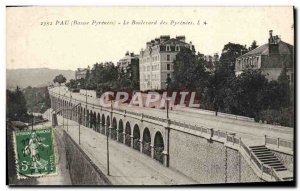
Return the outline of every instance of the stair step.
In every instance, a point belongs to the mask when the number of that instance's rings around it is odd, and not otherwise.
[[[259,146],[251,146],[248,148],[262,148],[260,147],[267,148],[263,145]]]
[[[276,164],[283,164],[279,161],[270,161],[269,162],[265,162],[263,163],[267,165]]]
[[[252,152],[257,153],[270,153],[272,151],[268,150],[252,150]]]
[[[264,163],[267,162],[281,162],[277,159],[276,159],[270,158],[272,159],[259,159],[260,161]]]
[[[255,156],[259,157],[257,158],[262,157],[274,157],[274,155],[270,154],[260,154]]]
[[[292,177],[286,177],[282,178],[284,181],[293,181],[294,178]]]
[[[267,153],[272,154],[272,151],[252,151],[256,154],[269,154]]]
[[[255,155],[259,158],[261,158],[265,157],[269,158],[273,158],[278,159],[273,155],[263,155],[265,156]]]
[[[262,158],[261,160],[272,159],[275,161],[275,160],[278,161],[279,161],[278,158],[277,158],[274,156],[270,156],[266,158]]]
[[[281,168],[281,167],[285,168],[286,167],[282,164],[271,164],[273,165],[268,165],[275,168],[276,167],[277,168]]]
[[[271,150],[267,148],[265,148],[267,147],[263,148],[262,147],[260,148],[251,148],[251,150]]]
[[[275,171],[285,171],[288,170],[284,167],[282,167],[278,168],[274,167]]]

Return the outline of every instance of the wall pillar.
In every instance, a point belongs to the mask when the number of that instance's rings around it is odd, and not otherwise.
[[[168,161],[168,156],[169,156],[167,151],[164,150],[162,153],[163,155],[163,165],[167,167],[169,166]]]
[[[112,126],[110,126],[109,129],[109,138],[112,139]]]
[[[163,162],[164,166],[168,167],[169,165],[169,154],[168,156],[169,152],[169,136],[170,126],[170,122],[168,119],[167,122],[164,126],[165,128],[164,138],[165,136],[164,141],[164,145],[163,158]]]
[[[123,133],[123,144],[125,144],[126,134],[123,130],[122,135]]]
[[[106,137],[108,132],[107,126],[107,122],[105,122],[104,127],[104,131]]]
[[[143,144],[142,140],[139,140],[140,146],[140,152],[143,152]]]
[[[151,148],[151,158],[154,158],[154,145],[151,144],[150,146]]]
[[[130,142],[131,140],[131,148],[133,148],[133,143],[134,141],[133,140],[134,138],[132,134],[130,138],[131,138]]]
[[[118,139],[116,139],[118,143],[119,139],[119,130],[117,128],[117,136],[116,134],[117,138]]]

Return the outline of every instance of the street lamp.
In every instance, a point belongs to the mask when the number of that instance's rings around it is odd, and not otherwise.
[[[169,85],[171,81],[170,77],[167,77],[166,83],[167,95],[167,100],[166,98],[167,104],[166,102],[167,108],[167,119],[169,119],[169,104],[168,93]]]

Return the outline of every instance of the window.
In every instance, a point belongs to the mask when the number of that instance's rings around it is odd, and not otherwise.
[[[167,55],[167,61],[170,61],[170,55]]]
[[[167,45],[166,47],[166,51],[171,51],[170,45]]]
[[[170,64],[167,64],[167,70],[170,70]]]
[[[167,74],[167,79],[170,78],[170,73]]]
[[[180,51],[180,47],[181,46],[177,45],[176,44],[175,51]]]

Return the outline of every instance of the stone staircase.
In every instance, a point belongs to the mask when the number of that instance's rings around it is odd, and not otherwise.
[[[288,170],[280,160],[276,157],[272,151],[263,145],[261,146],[250,146],[250,149],[262,164],[272,167],[274,167],[273,168],[283,181],[291,181],[293,180],[293,176],[292,172],[288,171]]]

